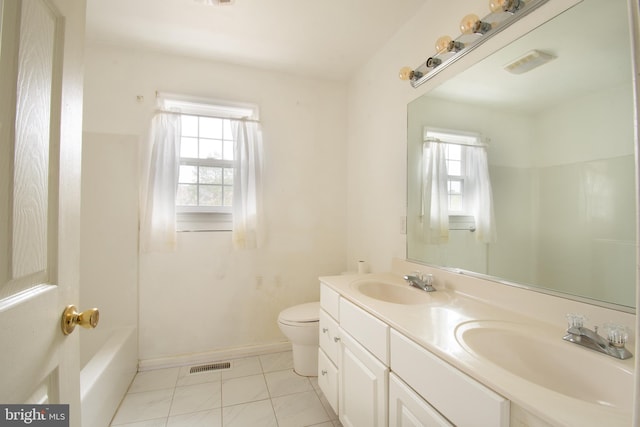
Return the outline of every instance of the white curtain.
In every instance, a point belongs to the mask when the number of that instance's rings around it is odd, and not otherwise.
[[[233,226],[232,239],[235,249],[253,249],[259,247],[262,239],[260,231],[262,230],[260,213],[262,201],[262,139],[260,127],[257,122],[237,120],[232,122],[235,142],[234,157],[238,166],[234,171],[233,214]]]
[[[143,184],[141,194],[141,216],[140,243],[142,252],[165,251],[174,250],[176,241],[176,217],[175,200],[177,188],[180,163],[180,146],[181,122],[179,114],[159,113],[153,117],[147,138],[143,147],[143,172],[148,176],[148,180]]]
[[[485,147],[465,147],[466,164],[465,183],[467,190],[469,201],[476,224],[475,236],[476,240],[486,243],[496,242],[497,236],[494,215],[491,184],[489,175],[487,155]]]
[[[449,233],[448,190],[447,183],[448,179],[445,154],[446,145],[443,143],[432,141],[423,143],[422,166],[422,184],[420,225],[421,225],[423,237],[426,242],[435,244],[448,242]]]

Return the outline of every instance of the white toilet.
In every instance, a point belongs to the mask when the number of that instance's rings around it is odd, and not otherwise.
[[[317,376],[319,339],[319,313],[320,309],[319,302],[311,302],[290,307],[281,311],[278,317],[278,325],[283,334],[287,337],[292,344],[293,350],[293,357],[294,371],[298,374],[304,376]]]

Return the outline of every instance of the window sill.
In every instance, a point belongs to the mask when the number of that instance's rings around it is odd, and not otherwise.
[[[177,214],[176,227],[176,232],[198,232],[221,231],[232,231],[232,218],[230,213],[192,212],[183,212]]]
[[[473,232],[476,229],[474,216],[470,215],[449,215],[449,230],[456,230],[469,231]]]

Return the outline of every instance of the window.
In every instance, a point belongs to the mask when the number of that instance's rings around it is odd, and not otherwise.
[[[445,158],[448,178],[447,179],[448,205],[449,213],[463,213],[465,204],[464,195],[464,177],[462,173],[463,169],[462,146],[459,145],[447,144],[445,151]]]
[[[234,138],[232,120],[242,118],[257,118],[257,109],[252,106],[233,104],[167,95],[160,98],[161,105],[164,110],[175,111],[180,114],[181,124],[180,147],[180,164],[176,199],[177,231],[231,230],[234,187],[234,169],[238,166],[234,157]]]
[[[466,133],[455,131],[448,131],[425,129],[425,140],[433,140],[446,143],[445,158],[447,174],[448,210],[450,215],[465,216],[471,216],[473,211],[473,206],[471,206],[471,198],[469,194],[469,185],[467,185],[468,173],[466,150],[468,146],[481,146],[480,136],[476,134]]]
[[[479,134],[455,131],[448,131],[425,128],[423,135],[422,187],[421,192],[420,215],[421,222],[428,225],[424,227],[425,239],[432,243],[439,244],[448,241],[450,230],[467,230],[475,232],[475,239],[486,243],[496,240],[491,186],[486,145]]]
[[[178,212],[191,212],[230,213],[233,199],[234,152],[233,139],[230,120],[226,119],[185,114],[181,116],[180,168],[176,201]]]

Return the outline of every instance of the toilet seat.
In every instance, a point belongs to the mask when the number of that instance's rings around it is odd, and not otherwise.
[[[312,323],[319,323],[319,315],[320,307],[319,302],[312,302],[310,303],[306,303],[290,307],[280,312],[278,318],[278,322],[288,325],[295,326],[316,326]]]

